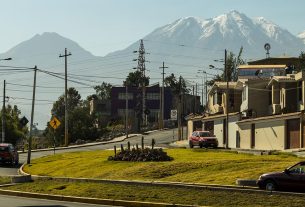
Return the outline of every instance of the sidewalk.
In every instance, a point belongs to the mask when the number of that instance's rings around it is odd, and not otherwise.
[[[179,141],[175,141],[175,142],[169,144],[169,146],[176,148],[188,148],[189,147],[188,142],[188,140],[183,140]]]

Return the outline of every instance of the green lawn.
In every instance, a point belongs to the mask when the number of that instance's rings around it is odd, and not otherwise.
[[[241,178],[257,179],[261,173],[273,171],[281,171],[285,168],[302,159],[289,154],[269,155],[265,155],[261,156],[245,154],[238,154],[234,152],[224,152],[217,150],[193,149],[168,149],[166,153],[175,159],[169,162],[129,162],[107,161],[108,155],[113,155],[113,151],[104,150],[99,151],[66,153],[49,156],[33,160],[31,165],[25,165],[25,171],[31,174],[66,177],[84,177],[91,178],[114,179],[143,180],[176,181],[181,182],[217,184],[235,184],[236,179]]]
[[[0,186],[2,184],[6,184],[11,183],[11,179],[8,177],[1,177],[0,175]]]
[[[271,195],[267,192],[263,194],[261,193],[247,193],[231,191],[209,190],[188,189],[184,188],[173,187],[151,186],[131,185],[96,183],[73,183],[50,181],[34,181],[36,182],[22,184],[3,188],[4,189],[8,189],[20,191],[61,195],[71,196],[88,197],[107,199],[111,199],[137,201],[144,201],[168,203],[196,205],[213,206],[228,206],[241,207],[254,206],[258,207],[263,206],[273,206],[284,207],[289,206],[294,207],[305,206],[305,201],[304,196],[282,195]]]

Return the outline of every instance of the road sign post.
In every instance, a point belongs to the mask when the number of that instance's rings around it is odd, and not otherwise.
[[[54,143],[54,156],[55,154],[56,141],[55,136],[55,130],[59,127],[61,123],[57,118],[56,116],[53,116],[50,122],[49,123],[51,127],[52,127],[54,131],[53,130],[54,135],[53,139]]]

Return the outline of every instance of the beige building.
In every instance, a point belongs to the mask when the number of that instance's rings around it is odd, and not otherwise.
[[[226,102],[227,86],[226,82],[219,82],[215,83],[209,92],[208,101],[208,113],[201,117],[202,129],[208,130],[214,133],[218,139],[220,148],[226,146],[225,140],[226,131],[227,107],[229,114],[227,146],[230,148],[234,148],[260,150],[280,150],[305,148],[305,129],[304,125],[305,121],[304,117],[305,101],[305,76],[304,72],[294,73],[285,75],[286,65],[253,65],[249,66],[241,66],[238,82],[229,82],[229,96],[233,101],[229,102],[228,108]],[[193,122],[190,118],[188,121]],[[192,129],[190,128],[189,135]]]

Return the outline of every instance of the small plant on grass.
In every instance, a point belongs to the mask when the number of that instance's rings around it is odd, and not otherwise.
[[[169,156],[168,156],[166,152],[164,152],[162,148],[156,149],[153,148],[154,144],[155,144],[155,140],[153,138],[152,144],[152,148],[144,148],[142,143],[142,148],[138,148],[137,144],[135,148],[130,149],[130,144],[128,141],[128,146],[125,150],[121,144],[121,150],[118,154],[115,149],[115,155],[113,156],[109,156],[108,159],[110,161],[130,161],[137,162],[156,161],[169,161],[173,160],[173,158]]]

